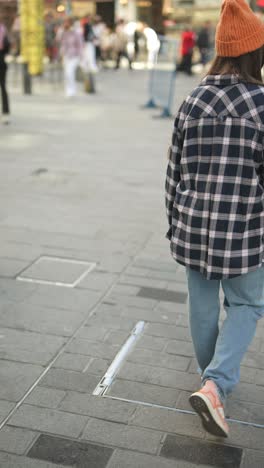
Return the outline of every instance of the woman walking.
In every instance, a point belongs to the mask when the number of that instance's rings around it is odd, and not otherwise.
[[[7,124],[10,122],[9,117],[10,111],[9,104],[9,100],[6,85],[7,65],[5,59],[6,56],[9,51],[10,45],[7,32],[5,25],[1,21],[0,17],[0,82],[2,102],[2,123]]]
[[[64,28],[60,41],[61,43],[60,51],[63,58],[64,73],[65,85],[65,93],[67,97],[71,97],[75,96],[77,91],[76,78],[76,72],[80,59],[83,47],[83,42],[81,36],[73,27],[73,21],[71,18],[65,19]]]
[[[186,266],[189,294],[190,327],[196,356],[201,370],[202,388],[190,396],[190,403],[201,418],[204,428],[213,435],[227,437],[229,430],[224,413],[224,405],[226,398],[233,390],[240,378],[240,364],[254,336],[258,320],[264,316],[264,269],[262,265],[264,254],[264,105],[264,87],[260,70],[264,63],[264,25],[251,10],[245,0],[224,0],[216,36],[216,47],[217,55],[207,76],[182,105],[176,118],[166,180],[166,205],[170,229],[167,235],[171,243],[171,252],[176,261]],[[218,324],[220,311],[219,294],[220,285],[224,291],[226,318],[220,330]]]

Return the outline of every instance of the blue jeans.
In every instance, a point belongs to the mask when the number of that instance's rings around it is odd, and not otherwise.
[[[202,374],[202,381],[204,382],[209,379],[215,382],[219,390],[220,397],[224,401],[227,395],[230,394],[240,379],[240,368],[241,362],[255,334],[258,320],[264,316],[264,266],[254,271],[234,278],[221,280],[207,280],[201,273],[186,267],[189,293],[189,308],[191,333],[196,355]],[[226,313],[226,318],[220,330],[219,325],[220,303],[219,297],[220,283],[225,294],[224,306]]]

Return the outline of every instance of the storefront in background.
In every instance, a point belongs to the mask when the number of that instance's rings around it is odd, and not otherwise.
[[[220,8],[221,2],[218,0],[164,0],[163,10],[163,14],[165,18],[171,22],[171,27],[175,26],[177,30],[182,25],[188,23],[192,23],[193,27],[198,27],[202,25],[205,21],[210,21],[215,24],[216,24],[219,18]]]
[[[159,33],[164,33],[163,18],[163,10],[164,0],[115,0],[115,18],[123,18],[128,21],[137,21],[142,22],[147,24],[153,28]]]
[[[78,17],[83,17],[87,15],[95,16],[96,14],[101,16],[105,22],[111,26],[113,26],[115,18],[115,0],[56,0],[58,1],[50,0],[45,0],[45,9],[46,13],[51,12],[54,14],[62,16],[70,15]]]

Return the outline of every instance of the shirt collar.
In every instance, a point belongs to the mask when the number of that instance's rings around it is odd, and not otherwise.
[[[237,84],[241,82],[241,79],[237,76],[233,74],[228,74],[230,75],[209,75],[204,78],[201,83],[201,85],[205,86],[209,85],[222,86],[226,86],[233,85]]]

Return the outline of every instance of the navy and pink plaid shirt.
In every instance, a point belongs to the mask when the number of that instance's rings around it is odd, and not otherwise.
[[[264,156],[263,152],[264,142],[264,86],[245,83],[233,74],[220,76],[207,76],[183,103],[176,117],[166,179],[166,204],[169,227],[167,235],[171,243],[171,252],[176,261],[201,272],[208,279],[221,279],[234,277],[254,270],[262,265],[264,248]]]

